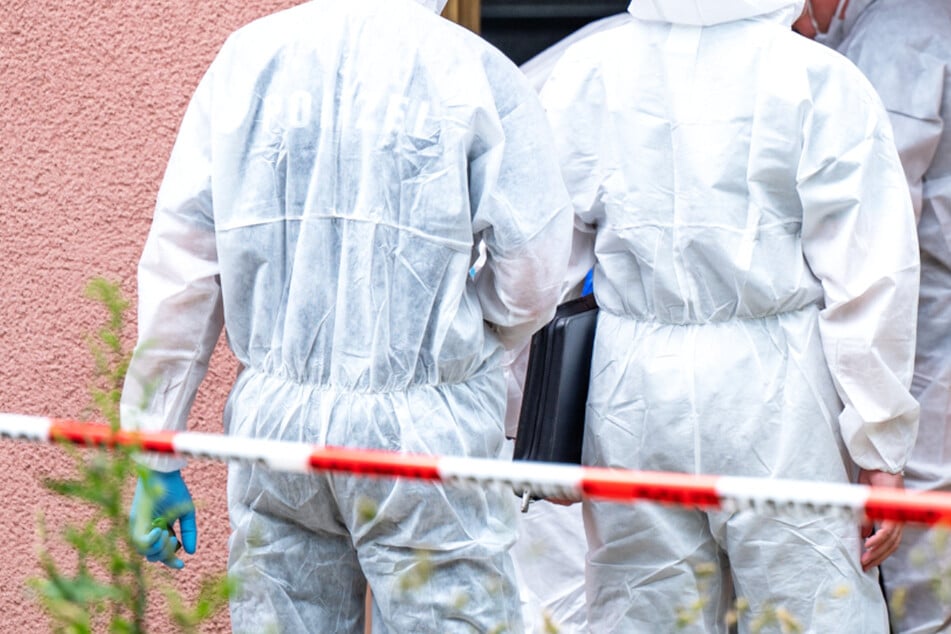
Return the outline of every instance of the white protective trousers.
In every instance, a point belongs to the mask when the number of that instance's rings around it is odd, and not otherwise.
[[[595,262],[594,288],[600,308],[590,385],[584,459],[590,465],[709,474],[849,482],[860,468],[898,473],[904,466],[915,440],[919,408],[909,392],[914,354],[919,262],[913,210],[887,117],[873,89],[850,62],[789,30],[803,5],[801,0],[633,0],[630,23],[580,41],[565,53],[542,92],[576,214],[576,247]],[[750,606],[739,614],[739,631],[747,633],[775,614],[788,615],[807,632],[884,633],[889,628],[876,574],[861,571],[859,526],[853,520],[834,517],[768,517],[744,512],[729,514],[645,504],[584,503],[589,546],[587,573],[589,626],[596,632],[726,632],[725,617],[734,596]]]
[[[316,0],[254,22],[231,36],[202,80],[187,111],[164,180],[139,271],[139,340],[123,396],[124,424],[149,429],[185,430],[188,413],[222,326],[242,369],[225,407],[225,429],[234,436],[431,454],[497,458],[504,449],[505,385],[501,365],[503,346],[522,341],[552,317],[571,248],[571,209],[554,157],[550,129],[533,87],[509,60],[474,34],[434,15],[446,3],[429,0]],[[242,584],[231,606],[235,632],[363,632],[365,588],[373,589],[373,632],[457,632],[517,630],[521,622],[510,549],[515,537],[515,499],[507,490],[449,489],[437,484],[336,475],[294,475],[242,463],[230,467],[228,490],[232,527],[229,570]],[[486,246],[486,262],[475,280],[468,276],[479,242]],[[171,470],[181,461],[151,460],[152,469]]]
[[[951,4],[942,0],[850,0],[837,48],[863,71],[881,97],[889,114],[918,219],[921,268],[916,362],[911,392],[922,405],[918,439],[905,470],[906,486],[913,489],[951,491],[951,291]],[[928,530],[907,526],[899,550],[882,564],[883,582],[893,607],[891,614],[894,631],[899,634],[930,634],[951,628],[951,548],[946,529]]]

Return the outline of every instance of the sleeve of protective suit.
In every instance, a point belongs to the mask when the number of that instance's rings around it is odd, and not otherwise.
[[[594,263],[593,241],[594,237],[594,229],[575,217],[575,227],[566,277],[558,294],[560,303],[580,296],[585,275]],[[507,405],[505,421],[506,434],[508,438],[516,438],[531,341],[527,338],[521,345],[507,351],[503,361],[507,385]],[[545,85],[552,69],[571,43],[587,34],[589,29],[586,28],[540,54],[520,68],[534,87],[539,88]],[[621,16],[613,16],[598,22],[596,29],[600,30],[629,19],[628,13]]]
[[[811,110],[805,115],[803,147],[797,180],[803,211],[802,239],[805,258],[824,289],[825,305],[820,315],[820,332],[829,368],[845,410],[840,415],[841,434],[855,464],[865,469],[896,473],[902,471],[916,440],[919,407],[909,390],[913,370],[919,281],[919,259],[915,221],[910,198],[887,115],[869,83],[851,66],[816,85]]]
[[[210,70],[202,81],[185,114],[158,196],[152,224],[138,268],[138,340],[128,371],[121,399],[122,427],[153,431],[186,429],[189,412],[223,325],[211,192],[211,74]],[[154,471],[172,471],[182,468],[184,461],[170,457],[142,456],[140,461]]]
[[[493,82],[492,88],[498,108],[500,126],[486,115],[475,132],[481,150],[470,160],[470,193],[473,211],[473,226],[486,245],[486,260],[476,279],[476,286],[485,319],[495,329],[506,348],[516,348],[552,318],[565,275],[571,240],[571,211],[550,142],[551,133],[537,96],[523,76],[513,68],[501,79]]]
[[[570,196],[575,217],[570,262],[562,295],[578,292],[588,271],[595,265],[596,259],[594,250],[597,221],[602,210],[600,197],[604,174],[601,168],[603,141],[604,93],[596,65],[581,63],[574,49],[569,49],[555,67],[541,91],[541,99],[553,130],[558,160]]]
[[[947,69],[941,59],[922,53],[901,39],[897,39],[890,27],[877,26],[863,38],[854,38],[853,44],[841,51],[854,62],[870,81],[881,98],[888,113],[902,164],[911,193],[916,219],[921,215],[924,176],[933,162],[944,128],[941,113]]]

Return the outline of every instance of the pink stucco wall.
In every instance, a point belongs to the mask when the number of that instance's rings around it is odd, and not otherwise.
[[[293,0],[132,0],[87,3],[57,2],[49,0],[4,0],[0,15],[0,298],[0,411],[81,418],[87,405],[91,363],[84,339],[102,320],[102,311],[82,294],[88,279],[99,274],[120,282],[129,297],[135,297],[135,266],[150,223],[153,202],[187,99],[228,33],[254,18],[297,3]],[[0,633],[50,631],[42,612],[26,596],[25,579],[38,574],[36,521],[41,512],[52,526],[79,513],[42,489],[40,478],[61,471],[68,459],[61,449],[2,440],[0,444],[0,499],[6,536],[0,566]],[[199,552],[173,580],[189,593],[202,573],[224,572],[228,529],[224,492],[225,468],[219,464],[195,462],[186,474],[199,506]],[[197,429],[220,432],[220,411],[235,366],[227,350],[220,346],[192,417]],[[204,629],[209,632],[230,631],[226,614]]]

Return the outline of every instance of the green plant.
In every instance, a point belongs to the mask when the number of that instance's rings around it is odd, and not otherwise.
[[[735,631],[741,618],[749,618],[749,631],[753,634],[759,634],[767,628],[779,629],[782,634],[800,634],[803,630],[803,626],[787,608],[767,604],[762,605],[759,612],[753,614],[749,601],[743,597],[737,597],[726,614],[724,624],[729,631]],[[675,606],[677,628],[682,630],[697,624],[702,618],[704,610],[710,601],[711,581],[716,573],[714,564],[705,563],[695,566],[695,574],[698,581],[699,597],[688,605]],[[836,595],[844,590],[837,589]]]
[[[148,472],[135,462],[132,448],[81,450],[64,445],[64,449],[74,457],[76,476],[69,478],[44,480],[44,485],[50,490],[80,504],[90,512],[84,521],[66,524],[60,535],[75,558],[64,563],[54,560],[50,550],[51,540],[44,518],[40,518],[39,527],[42,545],[39,555],[43,576],[31,579],[29,584],[36,598],[51,618],[55,632],[82,634],[97,632],[140,634],[147,632],[147,615],[151,615],[150,599],[164,596],[169,621],[182,632],[196,632],[199,624],[211,617],[226,604],[234,589],[232,581],[225,577],[204,579],[194,605],[189,605],[161,576],[161,567],[147,562],[136,552],[130,538],[126,501],[129,485],[134,476],[146,477]],[[131,355],[124,344],[123,329],[129,304],[116,284],[96,277],[86,287],[86,296],[102,305],[109,314],[105,324],[88,342],[95,365],[93,384],[91,388],[92,414],[101,416],[116,432],[119,428],[119,398]]]
[[[948,605],[951,601],[951,568],[947,563],[951,558],[951,530],[943,526],[936,526],[927,532],[927,537],[910,550],[908,562],[917,569],[927,573],[929,590],[940,605]],[[909,591],[907,587],[891,588],[891,597],[889,603],[890,612],[894,618],[901,619],[905,617],[908,609]]]

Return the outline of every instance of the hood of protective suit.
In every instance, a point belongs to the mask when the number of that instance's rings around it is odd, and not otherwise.
[[[804,7],[804,0],[632,0],[627,11],[637,19],[695,26],[708,26],[773,14],[776,14],[790,25],[800,16]]]
[[[448,0],[415,0],[420,4],[426,7],[431,9],[437,13],[442,13],[443,10],[448,2]]]

